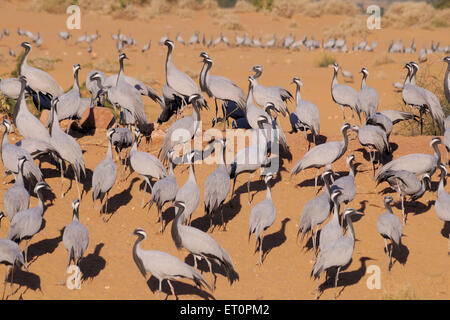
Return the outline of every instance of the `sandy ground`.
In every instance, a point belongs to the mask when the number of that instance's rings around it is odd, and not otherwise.
[[[12,299],[157,299],[157,281],[142,278],[132,258],[132,247],[136,237],[129,235],[138,226],[148,231],[148,239],[142,243],[142,248],[166,251],[184,260],[189,253],[176,249],[170,234],[171,221],[163,235],[158,233],[156,208],[141,209],[140,178],[133,173],[124,184],[117,182],[111,191],[109,222],[105,223],[93,207],[90,189],[83,197],[80,208],[80,219],[89,229],[90,243],[81,266],[83,277],[80,290],[71,290],[59,284],[66,276],[67,253],[62,243],[60,232],[72,219],[71,202],[77,194],[75,185],[63,199],[56,197],[44,212],[45,228],[31,239],[29,256],[35,258],[27,272],[22,271],[15,273]],[[293,162],[284,161],[280,178],[276,178],[271,190],[278,216],[268,231],[262,247],[266,256],[263,266],[257,266],[258,255],[254,253],[255,239],[248,240],[248,222],[251,208],[265,197],[265,183],[254,178],[251,186],[252,194],[256,192],[251,206],[247,205],[246,174],[237,179],[237,196],[225,208],[227,231],[216,230],[211,234],[231,256],[240,279],[231,286],[223,275],[218,274],[217,289],[213,292],[199,291],[187,281],[176,282],[175,288],[181,299],[313,299],[317,282],[311,279],[312,252],[295,241],[302,208],[314,195],[313,181],[315,170],[307,170],[289,180],[289,170],[306,153],[307,145],[302,134],[289,134],[290,127],[287,117],[280,120],[293,155]],[[436,216],[433,205],[436,195],[438,175],[433,176],[433,190],[414,203],[408,202],[409,219],[404,230],[403,247],[389,275],[383,241],[376,228],[376,220],[384,210],[382,192],[388,184],[376,187],[360,145],[352,133],[348,151],[354,153],[359,164],[356,177],[357,195],[349,206],[366,213],[354,225],[357,239],[351,264],[341,274],[338,286],[341,299],[448,299],[450,287],[447,250],[448,228]],[[172,37],[179,30],[186,41],[196,29],[217,35],[220,29],[207,12],[194,12],[192,18],[165,16],[149,21],[115,21],[105,16],[83,15],[82,30],[73,32],[74,38],[66,44],[57,39],[57,30],[64,30],[66,15],[36,14],[9,2],[0,2],[0,28],[8,28],[13,34],[0,40],[0,76],[7,77],[14,68],[15,60],[7,55],[7,47],[20,51],[19,43],[26,39],[17,35],[17,27],[42,33],[45,42],[41,48],[33,48],[29,59],[47,56],[58,61],[50,72],[66,91],[72,84],[72,64],[81,63],[80,79],[85,79],[86,75],[100,59],[108,59],[114,67],[118,55],[109,33],[121,31],[136,38],[140,46],[125,50],[130,59],[125,66],[125,73],[143,80],[159,91],[165,81],[164,64],[167,48],[156,43],[168,31]],[[265,67],[260,83],[266,85],[281,85],[295,93],[292,77],[299,76],[304,81],[303,97],[316,103],[320,111],[321,133],[328,141],[341,140],[342,111],[331,101],[330,88],[332,68],[316,68],[315,62],[323,52],[291,52],[279,49],[227,48],[221,46],[208,51],[215,61],[212,73],[229,77],[246,90],[249,69],[257,63]],[[335,54],[340,64],[355,75],[355,82],[349,84],[358,90],[360,83],[359,70],[365,65],[370,71],[368,83],[379,91],[381,110],[401,106],[401,95],[393,91],[392,82],[401,80],[405,76],[404,63],[418,58],[414,55],[392,55],[396,62],[379,66],[373,65],[376,57],[385,53],[391,40],[400,38],[409,44],[412,30],[381,29],[367,37],[370,43],[378,37],[379,45],[374,53]],[[306,34],[321,39],[323,30],[346,17],[327,16],[317,19],[297,17],[299,28],[288,28],[289,20],[279,19],[274,22],[270,16],[253,13],[237,15],[248,33],[267,37],[274,32],[281,36],[293,32],[299,38]],[[89,186],[93,170],[106,154],[105,130],[97,130],[94,135],[77,137],[84,153]],[[430,136],[410,137],[391,135],[391,142],[395,148],[394,158],[413,152],[431,153]],[[175,44],[174,61],[180,69],[198,74],[201,67],[199,55],[203,47],[189,48]],[[446,45],[449,29],[429,30],[413,29],[418,48],[434,39]],[[85,32],[92,33],[99,31],[102,36],[93,46],[93,53],[87,54],[86,44],[74,45],[74,39]],[[51,163],[43,163],[42,168],[53,191],[59,196],[60,184],[59,174]],[[381,288],[370,290],[367,285],[372,264],[380,268]],[[197,180],[202,190],[206,177],[216,166],[203,164],[196,166]],[[157,135],[148,145],[144,141],[139,149],[157,154],[163,138]],[[148,118],[154,122],[161,109],[149,99],[145,99]],[[193,216],[193,225],[201,226],[203,219],[203,191],[201,201]],[[181,165],[175,171],[179,187],[185,182],[189,171]],[[444,66],[435,55],[429,64],[435,74],[443,74]],[[205,129],[210,126],[213,113],[212,109],[201,113]],[[332,166],[335,171],[347,172],[344,156]],[[139,50],[148,39],[153,40],[152,48],[143,55]],[[2,179],[0,195],[11,186],[11,179]],[[0,229],[0,237],[6,235],[10,223],[4,220]],[[327,287],[321,299],[333,299],[333,290]],[[401,213],[397,195],[392,193],[396,201],[395,212],[400,218]],[[234,30],[224,32],[234,43]],[[19,141],[20,137],[13,133],[9,142]],[[212,275],[204,271],[205,279],[212,281]],[[164,216],[170,220],[173,215],[169,209]],[[295,105],[292,101],[288,106],[292,111]],[[168,285],[163,285],[164,291],[169,292]],[[37,203],[32,197],[31,206]]]

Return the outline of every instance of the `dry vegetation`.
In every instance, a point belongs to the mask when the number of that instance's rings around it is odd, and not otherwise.
[[[386,53],[377,56],[374,61],[374,66],[379,66],[387,64],[394,63],[396,62],[396,60],[392,58],[392,56]]]
[[[325,37],[334,37],[353,36],[357,36],[361,37],[366,36],[369,32],[368,27],[367,29],[366,21],[364,17],[351,17],[341,22],[337,25],[326,29],[324,33]]]
[[[382,19],[382,27],[408,28],[413,26],[430,28],[437,27],[448,27],[450,23],[450,9],[436,10],[431,5],[424,2],[395,2],[387,9]]]

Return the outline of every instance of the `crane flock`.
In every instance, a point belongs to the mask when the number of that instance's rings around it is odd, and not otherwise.
[[[19,76],[13,86],[6,86],[8,79],[2,80],[0,89],[5,96],[17,100],[11,122],[6,114],[1,124],[4,128],[1,154],[6,173],[14,175],[15,183],[4,193],[4,213],[0,213],[0,218],[7,217],[10,223],[6,238],[0,240],[0,261],[7,266],[3,297],[11,269],[30,266],[27,250],[34,235],[42,230],[42,218],[46,208],[43,190],[51,188],[45,181],[48,177],[34,161],[38,156],[49,155],[61,177],[61,197],[65,196],[63,185],[66,163],[72,168],[78,195],[72,202],[72,220],[65,228],[62,239],[69,256],[68,265],[73,261],[78,267],[89,244],[89,224],[83,225],[79,219],[79,207],[90,178],[93,202],[105,200],[99,213],[107,213],[109,193],[119,177],[122,182],[128,180],[122,176],[128,167],[144,180],[141,207],[156,205],[160,234],[165,232],[162,209],[167,203],[175,208],[175,215],[171,223],[171,236],[177,249],[185,248],[194,258],[194,267],[163,251],[141,249],[140,244],[149,237],[142,226],[134,226],[132,234],[138,238],[130,251],[140,273],[146,278],[148,272],[159,281],[159,293],[163,279],[167,281],[172,295],[177,296],[171,281],[181,278],[190,279],[200,288],[214,292],[217,277],[212,266],[213,262],[222,268],[231,285],[239,279],[237,265],[213,235],[216,222],[232,236],[233,230],[226,229],[227,222],[224,214],[236,199],[235,182],[240,173],[249,173],[247,188],[250,210],[248,239],[254,234],[259,255],[256,264],[262,268],[267,255],[263,248],[265,233],[283,213],[278,207],[278,198],[270,189],[280,180],[280,168],[273,166],[277,159],[288,159],[289,148],[283,129],[277,120],[277,116],[289,117],[293,134],[304,130],[309,150],[296,161],[290,172],[292,178],[310,168],[316,168],[314,185],[316,196],[308,201],[301,212],[298,233],[302,239],[310,232],[313,244],[313,267],[310,276],[318,280],[322,273],[335,269],[334,288],[338,285],[340,273],[352,260],[358,226],[351,218],[365,213],[349,207],[357,192],[355,157],[348,149],[350,130],[356,132],[359,144],[368,149],[374,177],[378,184],[385,182],[401,196],[402,222],[390,206],[394,199],[389,195],[384,198],[385,213],[381,212],[376,227],[383,240],[391,271],[393,246],[401,246],[402,228],[406,223],[405,196],[415,200],[432,188],[431,179],[437,168],[441,172],[435,208],[437,216],[444,221],[450,221],[450,199],[444,188],[447,172],[446,163],[442,163],[438,144],[443,143],[439,137],[432,138],[430,144],[435,153],[415,153],[396,158],[389,139],[393,126],[399,122],[419,119],[422,133],[423,114],[430,113],[437,133],[445,130],[444,143],[450,151],[447,121],[439,101],[434,93],[415,84],[415,77],[420,65],[413,61],[404,66],[408,72],[402,88],[402,100],[412,111],[380,110],[377,89],[366,84],[369,72],[366,67],[361,67],[362,79],[359,91],[346,84],[338,82],[339,63],[334,63],[330,76],[332,101],[340,107],[343,115],[342,140],[322,143],[317,139],[320,134],[320,109],[315,103],[303,99],[299,90],[309,90],[307,77],[294,77],[292,82],[297,87],[295,96],[281,86],[264,86],[258,83],[263,73],[263,65],[252,66],[247,95],[232,79],[210,74],[214,60],[205,50],[200,55],[203,64],[198,85],[183,69],[181,63],[174,58],[175,42],[167,36],[159,41],[167,47],[165,66],[165,82],[161,95],[144,83],[124,74],[125,45],[137,45],[132,37],[127,38],[119,31],[111,37],[118,42],[118,74],[107,77],[102,70],[90,70],[86,81],[91,97],[81,98],[78,76],[80,65],[74,63],[72,71],[74,80],[72,89],[65,93],[51,74],[27,64],[27,58],[32,52],[32,44],[23,41],[24,54],[20,63]],[[120,112],[119,123],[107,130],[106,139],[108,146],[105,158],[94,168],[92,176],[88,176],[80,141],[61,129],[59,122],[64,119],[77,119],[88,108],[101,107],[107,99]],[[237,123],[243,120],[252,137],[250,145],[237,151],[233,159],[226,159],[226,149],[230,142],[223,138],[212,139],[206,151],[192,150],[181,155],[182,163],[176,157],[176,148],[191,143],[205,119],[203,111],[209,108],[207,96],[215,102],[215,116],[212,120],[213,126],[218,122],[219,105],[222,109],[224,130],[230,117]],[[174,116],[174,121],[166,131],[158,156],[139,149],[142,134],[151,134],[150,124],[168,122]],[[30,94],[36,94],[38,107],[50,98],[50,115],[46,127],[27,109],[26,98]],[[197,182],[195,161],[208,158],[215,149],[218,156],[217,166],[202,185]],[[267,196],[260,202],[253,205],[249,184],[258,169],[265,183]],[[190,224],[192,215],[199,205],[203,193],[204,215],[210,222],[204,231]],[[161,115],[152,122],[146,116],[143,99],[147,96],[162,107]],[[310,45],[306,37],[298,43],[292,35],[281,44],[286,48],[317,48],[315,41]],[[330,39],[321,45],[326,49],[348,51],[345,39]],[[214,280],[211,285],[197,269],[197,260],[205,259]],[[177,185],[177,167],[181,163],[189,166],[189,177],[183,185]],[[349,172],[341,176],[332,170],[332,165],[343,156],[346,160]],[[449,100],[450,59],[447,55],[443,60],[448,66],[443,82],[445,94]],[[14,125],[24,139],[16,144],[10,144],[8,137]],[[187,43],[177,33],[176,44],[193,45],[201,42],[198,31]],[[76,43],[86,42],[90,44],[101,36],[97,33],[77,38]],[[209,45],[230,44],[229,40],[222,34]],[[236,35],[236,46],[248,46],[249,38]],[[359,50],[373,51],[377,44],[355,46]],[[29,207],[32,190],[39,200],[35,207]],[[193,111],[191,116],[181,116],[182,111],[191,106]],[[66,42],[70,37],[70,33],[59,32],[59,37]],[[352,111],[352,121],[346,118],[345,107]],[[325,189],[318,196],[319,176]],[[119,171],[113,156],[113,147],[119,159]],[[43,38],[39,35],[33,41],[40,47]],[[275,37],[264,47],[275,46]],[[142,49],[143,53],[151,47],[150,41]],[[26,241],[24,252],[17,246]],[[319,282],[316,293],[318,299],[321,286]],[[312,139],[308,140],[307,131],[311,131]],[[151,195],[147,203],[147,186]],[[264,45],[254,39],[253,45]],[[289,106],[290,101],[295,99],[295,106]],[[19,35],[27,33],[19,29]],[[420,116],[413,114],[416,108]],[[124,148],[127,155],[121,157]],[[220,219],[214,219],[219,212]]]

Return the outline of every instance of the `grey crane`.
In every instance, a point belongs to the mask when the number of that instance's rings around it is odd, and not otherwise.
[[[144,229],[138,228],[134,230],[133,235],[138,237],[133,247],[133,258],[139,270],[145,279],[148,272],[152,274],[159,282],[159,290],[158,295],[161,290],[162,281],[166,279],[171,291],[171,293],[178,299],[171,283],[171,280],[182,278],[192,279],[196,285],[201,288],[204,284],[209,290],[213,290],[211,288],[202,275],[192,267],[178,259],[176,257],[165,252],[154,250],[145,250],[140,247],[141,241],[147,238],[147,234]]]
[[[377,185],[385,181],[400,195],[401,199],[402,212],[403,220],[403,224],[406,224],[407,214],[404,205],[405,197],[408,196],[413,200],[417,200],[424,194],[427,189],[431,189],[431,183],[430,176],[427,172],[422,175],[422,180],[419,180],[415,174],[405,170],[385,170],[382,174],[378,175],[377,180]]]
[[[62,237],[63,244],[69,255],[68,260],[67,269],[70,265],[72,261],[76,266],[80,267],[80,262],[89,244],[89,234],[88,230],[84,224],[79,221],[79,210],[80,200],[77,198],[75,198],[72,203],[73,215],[72,220],[64,229]]]
[[[341,67],[340,66],[341,73],[345,81],[353,82],[353,75],[350,71],[346,70],[345,70]]]
[[[299,173],[303,170],[309,168],[316,168],[315,183],[315,193],[317,188],[317,180],[320,167],[326,167],[327,169],[331,169],[331,165],[345,154],[348,144],[348,140],[347,131],[350,127],[349,123],[345,123],[341,128],[341,132],[343,136],[343,141],[335,141],[329,142],[315,146],[308,151],[294,166],[291,170],[291,176],[295,175]]]
[[[31,89],[37,93],[38,99],[38,104],[40,108],[40,102],[39,93],[53,97],[57,97],[63,94],[64,92],[60,85],[56,81],[51,75],[44,71],[40,69],[28,65],[27,60],[28,55],[31,50],[31,45],[27,42],[23,42],[21,45],[25,50],[21,61],[19,65],[19,74],[25,76],[27,80],[27,84]]]
[[[381,112],[376,112],[376,113],[366,120],[366,125],[372,125],[380,127],[385,133],[388,141],[393,128],[393,122],[390,117]]]
[[[338,197],[342,194],[341,190],[337,189],[331,190],[330,188],[330,199],[333,204],[333,213],[330,220],[322,227],[319,238],[319,247],[320,249],[324,247],[330,243],[334,241],[343,235],[343,231],[341,227],[339,216],[340,209],[340,205],[338,199]],[[330,173],[327,172],[326,175],[329,175]]]
[[[281,113],[284,116],[289,113],[289,111],[286,105],[286,101],[290,101],[293,97],[290,92],[283,88],[279,86],[272,86],[268,87],[260,85],[257,80],[262,74],[264,68],[260,65],[256,65],[250,70],[256,73],[252,77],[253,81],[252,82],[253,89],[252,93],[253,97],[257,105],[264,106],[269,102],[273,103],[277,111]]]
[[[103,105],[103,101],[98,101],[94,104],[94,100],[96,99],[98,93],[103,86],[102,84],[104,84],[106,80],[106,76],[102,71],[98,70],[91,70],[87,75],[85,82],[86,89],[90,92],[93,106],[94,105],[99,105]],[[91,79],[95,74],[99,74],[98,81],[95,79]]]
[[[51,144],[56,150],[60,156],[59,162],[61,175],[61,197],[64,197],[63,187],[64,181],[63,161],[67,161],[72,168],[76,182],[78,197],[81,198],[79,186],[79,182],[81,182],[81,173],[85,178],[86,174],[82,150],[78,142],[71,136],[65,133],[60,127],[56,112],[59,101],[58,96],[57,98],[52,99],[50,116],[50,128]]]
[[[358,107],[361,112],[364,113],[366,119],[370,117],[375,113],[376,113],[378,108],[379,98],[377,91],[373,88],[367,85],[366,86],[366,81],[369,74],[367,68],[363,67],[360,71],[363,75],[361,83],[361,88],[358,97]]]
[[[24,157],[28,160],[24,165],[23,170],[23,174],[26,179],[30,181],[43,181],[43,175],[41,171],[38,166],[34,162],[32,157],[29,152],[24,149],[8,142],[8,133],[10,133],[12,127],[11,122],[7,119],[3,119],[2,124],[5,128],[5,132],[3,136],[2,142],[1,155],[3,164],[6,170],[11,172],[17,174],[19,170],[19,158]]]
[[[419,109],[420,125],[422,135],[423,131],[423,114],[428,111],[431,115],[433,119],[433,125],[435,121],[438,125],[439,129],[443,129],[444,119],[444,114],[440,105],[439,101],[434,94],[429,91],[425,89],[415,85],[415,74],[418,70],[418,66],[415,62],[413,63],[407,63],[404,67],[408,69],[407,77],[406,75],[404,86],[402,93],[402,97],[405,104]]]
[[[357,212],[353,209],[349,208],[344,211],[343,216],[345,217],[348,227],[346,235],[343,235],[334,241],[329,243],[325,246],[321,247],[320,252],[313,267],[311,274],[315,279],[319,279],[322,272],[327,271],[331,268],[337,268],[334,285],[334,297],[336,300],[336,289],[341,268],[346,266],[351,261],[354,249],[355,237],[355,233],[352,222],[351,217],[354,214],[362,214],[361,212]],[[318,297],[319,285],[316,290],[316,300]]]
[[[72,36],[70,32],[68,31],[59,31],[58,34],[59,38],[64,39],[62,40],[67,40]]]
[[[425,108],[430,114],[433,119],[433,128],[435,123],[438,125],[439,130],[443,130],[444,126],[444,122],[445,116],[443,111],[439,100],[434,93],[424,88],[418,87],[422,90],[422,94],[424,97],[426,102]],[[414,84],[415,75],[419,69],[418,63],[414,62],[410,62],[410,65],[413,71],[412,70],[411,78]]]
[[[200,76],[199,80],[200,84],[200,88],[207,93],[209,97],[214,97],[215,104],[216,108],[216,115],[213,123],[216,124],[217,122],[217,116],[218,108],[217,99],[221,100],[224,102],[233,101],[240,109],[245,109],[246,105],[246,101],[247,97],[243,90],[238,86],[231,80],[222,76],[210,75],[210,70],[214,61],[208,56],[203,60],[204,64]],[[223,123],[225,127],[225,121],[227,118],[226,110],[222,105],[223,117]]]
[[[260,248],[259,249],[259,263],[256,264],[262,265],[263,261],[262,252],[262,245],[264,238],[264,232],[274,223],[276,216],[276,210],[272,200],[270,182],[273,177],[271,174],[267,174],[264,178],[266,185],[266,198],[262,201],[255,205],[250,212],[249,227],[250,225],[248,238],[250,238],[253,233],[257,239],[256,244],[256,249]]]
[[[182,201],[185,206],[183,212],[182,223],[190,222],[192,214],[197,207],[200,199],[200,192],[197,183],[195,173],[194,158],[195,154],[194,150],[186,155],[189,162],[189,175],[187,181],[178,190],[174,201]]]
[[[204,187],[204,202],[205,214],[210,217],[210,227],[213,219],[213,214],[217,212],[220,207],[222,222],[224,230],[226,229],[226,224],[224,224],[223,213],[223,209],[224,203],[229,194],[231,183],[229,173],[225,163],[226,139],[219,139],[218,142],[220,142],[220,156],[218,165],[216,169],[211,173],[210,173],[206,179]]]
[[[180,34],[180,32],[178,32],[176,36],[176,41],[184,45],[186,45],[185,41],[184,40]]]
[[[22,251],[17,243],[8,239],[0,239],[0,263],[6,265],[7,269],[5,278],[4,283],[4,287],[2,296],[2,300],[4,299],[6,290],[6,282],[10,273],[11,273],[11,286],[13,282],[13,272],[16,266],[20,267],[21,265],[26,267]]]
[[[441,170],[439,186],[438,185],[437,197],[435,203],[435,211],[439,219],[445,222],[450,222],[450,195],[445,191],[446,177],[448,173],[445,165],[440,164],[439,169]],[[449,235],[448,248],[448,255],[450,255],[450,237]]]
[[[313,244],[313,253],[316,254],[317,252],[317,235],[318,229],[323,222],[328,218],[331,210],[331,206],[332,202],[330,200],[331,193],[330,186],[330,182],[328,179],[328,174],[332,172],[326,171],[322,174],[322,178],[325,184],[325,190],[319,195],[310,200],[305,204],[303,208],[302,213],[299,224],[299,229],[297,233],[297,239],[301,232],[301,241],[302,241],[307,232],[311,231],[311,236]]]
[[[441,154],[439,149],[437,145],[441,143],[441,139],[439,137],[435,137],[431,139],[430,145],[434,150],[434,154],[415,153],[409,154],[393,160],[385,164],[377,173],[375,177],[376,179],[386,171],[389,170],[404,170],[409,171],[417,175],[421,175],[425,173],[428,173],[430,177],[431,177],[438,167],[441,162]]]
[[[21,89],[21,84],[18,78],[11,78],[1,79],[0,77],[0,92],[7,98],[11,99],[16,100],[19,98]]]
[[[147,185],[153,193],[150,179],[154,178],[158,180],[167,176],[167,172],[163,165],[156,157],[149,153],[137,150],[138,141],[140,134],[139,130],[136,126],[135,131],[135,139],[133,145],[131,149],[129,158],[130,160],[130,165],[133,170],[142,177],[143,181],[145,182],[143,190],[143,196],[141,204],[141,207],[144,207],[144,203],[146,188]]]
[[[230,179],[233,179],[233,183],[231,199],[235,193],[235,186],[237,177],[243,173],[250,173],[247,184],[248,204],[250,205],[251,201],[250,194],[250,182],[255,172],[268,163],[267,151],[268,147],[266,135],[262,129],[252,129],[252,138],[249,147],[241,149],[237,152],[233,160],[229,166]]]
[[[214,291],[217,277],[213,270],[211,263],[212,261],[220,265],[225,271],[230,284],[239,279],[239,276],[235,270],[232,260],[229,255],[225,250],[215,239],[206,233],[194,227],[183,225],[180,219],[182,218],[185,205],[183,201],[175,201],[174,205],[176,208],[176,214],[172,224],[171,232],[172,238],[178,250],[184,248],[192,254],[194,258],[194,268],[197,268],[197,259],[204,259],[207,263],[209,267],[209,272],[213,273],[214,281],[212,287]]]
[[[19,158],[19,168],[18,173],[16,177],[14,185],[9,188],[5,193],[3,198],[4,208],[5,212],[9,219],[11,221],[17,212],[24,210],[29,208],[30,196],[28,192],[25,188],[23,178],[23,169],[24,163],[28,160],[23,156]]]
[[[151,44],[152,40],[148,40],[150,41],[146,43],[141,49],[141,51],[142,53],[147,51],[151,48]]]
[[[339,204],[345,203],[346,205],[353,200],[356,194],[356,188],[355,179],[356,171],[353,162],[355,158],[353,154],[348,154],[346,159],[346,163],[349,168],[349,174],[345,176],[339,178],[335,180],[331,187],[332,192],[337,189],[341,191],[341,193],[338,197],[337,200]]]
[[[379,156],[378,163],[382,161],[384,155],[391,153],[390,145],[387,138],[386,132],[379,127],[378,126],[366,124],[360,127],[354,124],[351,128],[353,131],[357,132],[359,143],[363,146],[368,148],[369,157],[372,168],[373,174],[375,177],[375,170],[374,161],[376,157],[377,150]]]
[[[50,135],[48,131],[44,126],[39,119],[34,116],[29,110],[26,104],[25,97],[25,89],[27,84],[27,80],[24,76],[20,76],[19,81],[21,85],[21,90],[14,109],[14,123],[16,127],[22,136],[26,139],[39,139],[45,142],[50,143]]]
[[[195,31],[194,35],[192,35],[188,42],[188,45],[194,45],[200,43],[199,31]]]
[[[296,84],[296,108],[294,112],[297,117],[298,121],[296,125],[295,129],[303,128],[308,145],[308,151],[310,148],[310,142],[307,138],[307,130],[309,129],[312,135],[314,144],[316,144],[316,136],[320,134],[320,120],[319,111],[316,105],[311,102],[301,98],[300,91],[301,86],[302,87],[303,83],[298,77],[294,77],[292,82]]]
[[[174,48],[174,44],[172,40],[167,40],[163,43],[168,47],[165,69],[166,73],[166,81],[169,86],[179,95],[183,97],[183,103],[186,104],[186,100],[193,95],[196,94],[200,95],[200,98],[198,98],[198,103],[203,107],[207,107],[207,103],[203,96],[202,96],[200,88],[196,84],[187,74],[179,70],[172,61],[172,52]]]
[[[67,92],[59,96],[58,108],[56,114],[59,121],[69,119],[68,127],[66,132],[69,132],[72,120],[78,116],[78,111],[81,101],[80,89],[79,84],[78,74],[81,67],[79,64],[74,64],[72,68],[73,74],[74,79],[72,88]],[[50,117],[48,117],[47,126],[48,127],[50,123]]]
[[[137,89],[122,77],[124,70],[124,65],[123,60],[128,58],[124,52],[119,55],[119,62],[120,68],[114,85],[109,84],[104,86],[103,90],[100,91],[101,95],[104,89],[107,93],[108,99],[114,106],[119,106],[121,111],[121,119],[124,123],[131,124],[136,124],[141,127],[148,125],[148,120],[144,108],[144,103],[139,90]],[[98,78],[95,74],[93,78]]]
[[[393,198],[389,195],[384,197],[384,201],[385,207],[387,211],[383,213],[378,217],[377,222],[377,229],[380,235],[384,238],[385,250],[388,257],[388,272],[390,272],[392,265],[392,255],[394,243],[398,248],[401,244],[402,230],[402,224],[399,218],[395,216],[392,210],[391,203],[393,202]],[[391,240],[391,247],[389,251],[388,248],[387,239]]]
[[[163,219],[162,214],[162,208],[166,203],[175,201],[177,194],[178,190],[178,186],[176,180],[173,169],[173,160],[174,151],[170,149],[168,159],[169,157],[169,171],[167,176],[155,182],[153,186],[152,191],[150,202],[148,209],[150,210],[154,202],[156,204],[161,227],[160,229],[161,233],[164,231]]]
[[[450,56],[447,56],[442,59],[443,62],[447,63],[447,68],[444,77],[444,93],[447,100],[450,104]]]
[[[11,221],[9,229],[7,233],[6,238],[19,243],[23,240],[26,240],[25,255],[25,264],[28,264],[27,250],[28,250],[29,243],[33,236],[38,233],[41,229],[42,223],[43,221],[42,216],[44,212],[44,200],[42,192],[43,189],[48,189],[49,191],[49,186],[44,182],[38,182],[35,187],[34,190],[38,197],[38,204],[34,207],[23,210],[16,213]]]
[[[353,88],[347,85],[338,83],[337,77],[339,66],[336,62],[333,64],[334,74],[331,85],[331,93],[333,101],[338,104],[341,108],[343,115],[344,122],[346,118],[345,115],[344,107],[348,107],[354,112],[358,115],[359,120],[361,121],[360,112],[358,105],[358,99],[359,93]],[[352,118],[354,115],[352,112]]]
[[[114,186],[117,176],[117,166],[114,161],[112,157],[112,136],[116,130],[114,128],[110,128],[107,132],[108,147],[106,157],[95,167],[92,178],[92,191],[93,204],[99,198],[101,203],[105,197],[105,202],[104,209],[99,212],[107,213],[107,208],[110,189]]]
[[[116,127],[114,131],[111,136],[111,142],[114,147],[116,152],[119,159],[119,166],[124,169],[119,170],[121,171],[120,177],[122,177],[126,170],[128,158],[129,158],[129,154],[128,150],[124,160],[121,156],[122,149],[129,149],[133,143],[133,134],[129,128],[125,127]]]
[[[164,138],[164,140],[160,149],[159,154],[160,159],[164,162],[168,161],[167,160],[169,150],[174,148],[175,146],[184,144],[192,139],[195,135],[201,123],[200,115],[200,111],[204,105],[201,104],[202,96],[198,94],[194,94],[189,97],[188,101],[193,107],[193,111],[192,115],[182,118],[173,123],[168,129]]]
[[[155,103],[161,104],[162,100],[156,91],[148,85],[141,81],[133,77],[124,74],[122,66],[122,72],[120,76],[120,79],[126,82],[135,89],[143,96],[147,96],[152,99]],[[120,74],[114,74],[108,77],[107,77],[105,81],[103,82],[106,87],[115,85]]]

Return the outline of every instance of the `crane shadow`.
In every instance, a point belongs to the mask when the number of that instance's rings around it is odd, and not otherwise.
[[[54,252],[57,247],[62,240],[63,229],[61,230],[60,231],[60,235],[54,238],[44,239],[38,242],[30,244],[28,248],[28,261],[30,262],[29,266],[33,262],[39,257],[46,254],[50,254]],[[45,225],[45,222],[43,222],[43,225]]]
[[[282,245],[286,240],[286,236],[285,231],[286,224],[291,220],[288,218],[286,218],[281,221],[281,227],[278,231],[268,235],[264,236],[263,242],[262,245],[262,261],[264,262],[265,259],[271,250]],[[257,252],[257,248],[256,247],[255,253]]]
[[[42,292],[41,283],[40,277],[38,275],[31,272],[22,270],[16,267],[14,270],[12,277],[13,283],[18,285],[18,287],[8,295],[7,294],[6,299],[11,296],[15,295],[23,286],[26,289],[20,294],[21,298],[25,292],[29,290],[37,291],[38,290]],[[11,272],[7,278],[8,283],[11,283]]]
[[[197,287],[180,281],[172,280],[171,279],[171,283],[175,292],[177,301],[179,296],[188,295],[196,295],[205,300],[215,300],[214,296],[203,290]],[[149,289],[154,293],[159,290],[159,282],[157,278],[152,275],[147,282]],[[166,294],[166,301],[171,294],[172,296],[171,290],[167,282],[168,281],[162,281],[161,288],[162,293]]]
[[[128,187],[119,193],[116,194],[108,199],[108,206],[107,211],[102,214],[107,215],[109,215],[108,221],[112,216],[120,207],[125,206],[132,200],[131,190],[133,186],[139,179],[138,177],[134,177],[131,181]],[[101,210],[102,212],[104,209],[105,203],[104,205],[103,203]]]
[[[393,246],[391,242],[389,245],[388,243],[388,250],[391,250],[391,246],[393,248],[392,255],[393,259],[391,268],[392,267],[393,267],[396,262],[400,263],[401,265],[405,265],[407,261],[409,254],[409,249],[403,244],[402,243],[398,246]],[[384,249],[384,250],[386,254],[386,249]]]
[[[413,213],[414,216],[422,214],[429,211],[433,206],[435,201],[433,200],[428,200],[426,204],[422,203],[418,201],[406,201],[405,199],[404,205],[405,209],[405,213],[408,215],[412,213]],[[401,211],[401,201],[397,201],[394,205],[394,207],[395,207]]]
[[[336,288],[343,287],[338,291],[336,296],[339,297],[345,288],[345,287],[357,284],[365,275],[367,269],[366,265],[366,261],[375,260],[369,257],[362,257],[359,259],[360,263],[360,267],[355,270],[346,272],[342,272],[348,269],[351,264],[353,259],[345,266],[341,268],[341,272],[339,274],[339,277]],[[334,282],[337,270],[334,266],[326,271],[326,281],[319,286],[319,290],[322,294],[326,289],[330,289],[334,288]]]
[[[82,275],[81,280],[84,281],[95,278],[106,266],[106,262],[104,258],[100,254],[101,249],[104,247],[104,243],[100,243],[95,246],[94,252],[89,254],[80,261],[80,268]]]

